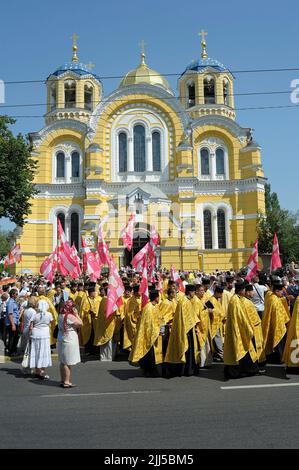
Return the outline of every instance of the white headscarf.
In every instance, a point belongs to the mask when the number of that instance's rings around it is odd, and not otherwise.
[[[47,301],[45,300],[40,300],[38,303],[38,312],[42,314],[40,315],[43,315],[48,312],[49,306]]]

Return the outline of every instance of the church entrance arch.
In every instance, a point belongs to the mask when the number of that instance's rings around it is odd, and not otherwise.
[[[125,266],[130,266],[130,264],[134,256],[149,242],[150,238],[150,225],[142,223],[137,223],[134,229],[132,250],[129,252],[125,247],[124,254],[124,258]]]

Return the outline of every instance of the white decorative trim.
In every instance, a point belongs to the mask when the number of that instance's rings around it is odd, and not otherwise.
[[[47,138],[49,134],[56,131],[56,130],[69,129],[75,130],[85,136],[88,130],[88,126],[85,124],[78,121],[66,119],[62,121],[56,121],[46,126],[39,131],[34,133],[30,133],[29,135],[31,139],[33,144],[37,147],[42,144],[43,141]]]
[[[228,152],[227,148],[225,144],[221,139],[214,137],[209,137],[200,142],[198,149],[197,155],[198,161],[198,178],[202,180],[229,180],[229,163]],[[207,149],[209,154],[209,165],[210,175],[202,175],[201,162],[201,150]],[[216,153],[218,149],[222,149],[224,154],[224,175],[217,175],[217,157]]]
[[[62,213],[65,215],[65,231],[66,237],[70,243],[71,225],[71,216],[75,211],[79,216],[79,248],[81,248],[81,240],[80,233],[84,215],[84,209],[82,206],[75,204],[69,205],[59,205],[52,207],[49,213],[49,220],[53,227],[52,240],[53,246],[53,250],[57,244],[57,214]]]
[[[209,116],[203,116],[196,119],[192,121],[191,126],[194,129],[198,127],[209,126],[214,125],[212,126],[222,127],[226,128],[232,134],[239,139],[239,140],[243,146],[247,142],[248,142],[251,136],[251,128],[243,128],[238,124],[234,121],[224,116],[219,116],[211,115]]]
[[[100,117],[108,106],[115,101],[125,96],[131,95],[142,94],[163,100],[170,106],[181,121],[183,129],[186,129],[189,125],[190,118],[175,96],[173,96],[165,90],[156,86],[141,84],[139,85],[134,85],[121,88],[113,92],[101,101],[96,107],[93,112],[89,123],[90,129],[88,133],[88,137],[91,141],[94,138]]]
[[[71,184],[39,184],[35,185],[36,189],[40,192],[33,198],[38,199],[45,199],[78,198],[85,197],[85,190],[81,183],[77,184],[69,183]]]
[[[248,214],[236,215],[232,217],[232,220],[241,220],[256,219],[262,218],[266,217],[262,214],[258,213],[251,213],[253,214]]]
[[[81,183],[82,179],[82,173],[83,164],[82,151],[79,145],[72,141],[66,141],[56,146],[52,153],[52,183],[57,183],[62,182],[63,179],[65,183],[71,183],[75,179],[71,176],[72,172],[72,152],[78,152],[79,156],[79,176],[76,180],[76,182]],[[57,166],[57,153],[62,152],[65,156],[65,178],[56,178]]]
[[[168,141],[168,129],[159,109],[153,106],[151,106],[141,103],[126,106],[118,110],[110,132],[112,161],[111,162],[112,173],[111,177],[114,182],[145,182],[168,181],[169,177],[168,170],[168,158],[169,154]],[[139,174],[134,171],[134,126],[140,124],[145,128],[145,133],[146,171]],[[161,138],[161,171],[157,172],[153,172],[152,132],[159,131]],[[118,137],[121,132],[127,133],[127,172],[119,173],[119,152]],[[131,115],[136,112],[136,117]],[[143,116],[139,116],[142,112]],[[121,114],[120,118],[117,114]]]
[[[230,223],[232,219],[232,206],[221,201],[219,202],[206,202],[196,205],[196,220],[200,221],[201,239],[201,249],[205,249],[204,246],[204,217],[203,215],[205,210],[209,210],[211,212],[212,220],[212,243],[213,249],[222,250],[222,249],[218,248],[218,241],[217,218],[217,211],[221,209],[224,211],[225,215],[226,242],[226,249],[231,249]]]
[[[31,219],[27,219],[26,218],[25,223],[32,224],[49,224],[51,223],[50,220],[45,220]]]

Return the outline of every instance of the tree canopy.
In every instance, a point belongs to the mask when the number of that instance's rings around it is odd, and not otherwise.
[[[283,263],[285,264],[299,259],[299,234],[298,215],[292,213],[287,210],[281,208],[276,192],[271,193],[271,188],[268,183],[265,187],[265,198],[266,218],[260,220],[258,229],[259,239],[259,253],[271,253],[273,241],[274,233],[276,233],[278,238],[281,258]]]
[[[20,227],[24,225],[24,219],[30,212],[30,198],[37,193],[33,183],[34,175],[38,163],[31,157],[32,146],[27,139],[20,134],[14,136],[9,126],[15,123],[15,120],[6,116],[0,116],[0,217],[6,217]]]

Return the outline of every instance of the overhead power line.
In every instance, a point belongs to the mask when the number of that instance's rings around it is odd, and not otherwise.
[[[290,90],[286,90],[282,91],[275,91],[253,92],[249,92],[229,94],[226,96],[234,96],[232,97],[241,96],[251,96],[266,95],[289,94],[293,92]],[[32,107],[47,106],[47,103],[26,103],[22,104],[0,105],[0,109],[4,108],[25,107]],[[177,101],[180,99],[184,99],[190,98],[186,96],[180,97],[172,96],[174,97],[163,97],[163,100],[173,100]],[[115,102],[127,102],[127,99],[120,99],[116,98],[111,100],[111,103]],[[57,102],[55,107],[58,107],[66,103]],[[197,95],[193,98],[204,98],[204,95]],[[76,102],[77,105],[83,104],[84,106],[85,102]],[[104,99],[96,104],[99,104],[105,101]],[[64,110],[68,108],[58,108]],[[107,99],[106,104],[110,103]]]
[[[288,72],[299,71],[299,67],[286,67],[282,68],[262,69],[228,70],[223,71],[218,71],[214,70],[212,74],[218,74],[229,73],[233,74],[252,73],[267,73]],[[4,81],[4,85],[24,84],[41,83],[45,83],[45,81],[50,82],[56,82],[58,78],[50,80],[43,79],[33,80],[26,80]],[[124,78],[128,72],[127,72],[122,75],[98,76],[101,80],[120,79]],[[178,73],[164,73],[166,74],[159,73],[155,74],[151,74],[151,77],[158,76],[166,77],[175,76],[182,76],[184,72]],[[80,78],[73,78],[73,80],[80,80]],[[93,72],[86,72],[86,74],[91,73]],[[71,71],[71,70],[67,70],[64,72]],[[139,77],[136,74],[135,77]],[[74,73],[77,71],[73,70]]]
[[[235,111],[240,111],[259,110],[282,109],[299,108],[299,104],[297,105],[285,105],[263,106],[246,107],[238,108],[234,108]],[[118,113],[117,111],[114,113],[116,117],[126,115],[126,116],[130,115],[135,116],[141,115],[141,116],[145,113],[151,113],[151,111],[150,110],[146,110],[142,113],[138,112],[132,113]],[[46,116],[44,115],[13,115],[9,116],[9,117],[17,119],[18,118],[43,118]],[[165,115],[175,115],[185,113],[185,111],[177,112],[167,112],[163,111],[164,116]],[[93,116],[99,117],[102,115],[101,114],[97,114]]]

